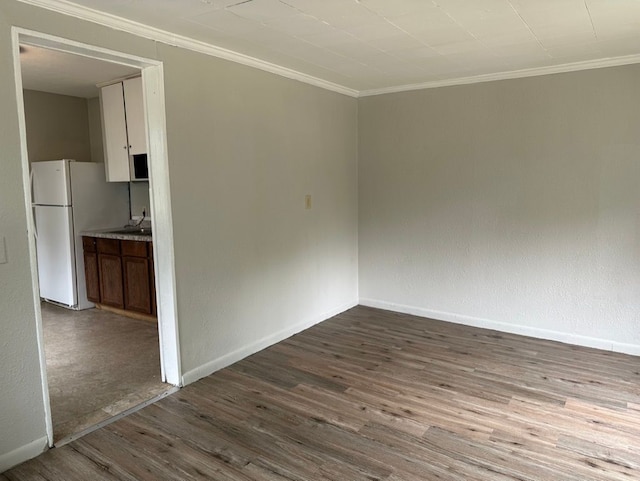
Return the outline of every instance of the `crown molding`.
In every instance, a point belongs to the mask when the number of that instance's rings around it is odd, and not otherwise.
[[[448,79],[412,84],[360,91],[357,97],[364,97],[418,90],[486,82],[501,80],[513,79],[547,75],[593,69],[626,65],[640,63],[640,54],[625,56],[615,57],[549,66],[480,75],[460,78]]]
[[[640,54],[584,61],[572,63],[502,72],[459,78],[448,79],[359,91],[342,85],[331,82],[285,67],[214,45],[143,24],[76,4],[68,0],[17,0],[20,2],[52,11],[163,43],[234,62],[345,95],[356,98],[418,90],[520,78],[555,74],[640,63]]]
[[[70,16],[152,40],[230,61],[251,67],[328,90],[352,97],[358,97],[358,91],[347,87],[253,57],[184,36],[176,34],[120,17],[76,4],[66,0],[17,0],[20,2]]]

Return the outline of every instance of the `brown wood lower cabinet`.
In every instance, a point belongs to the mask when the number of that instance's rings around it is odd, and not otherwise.
[[[155,271],[153,257],[153,244],[151,241],[148,245],[148,255],[150,271],[151,308],[151,313],[153,316],[157,316],[157,305],[155,285]]]
[[[136,312],[155,315],[155,291],[151,242],[99,238],[83,237],[87,297],[93,302],[103,305]]]
[[[101,304],[123,309],[124,307],[124,293],[123,288],[122,265],[120,250],[120,241],[116,239],[110,239],[98,238],[97,241],[98,264],[99,270]]]
[[[129,257],[122,257],[123,265],[125,301],[125,309],[147,313],[151,313],[150,273],[149,262],[147,258]]]
[[[150,261],[148,258],[148,247],[149,243],[132,241],[121,241],[121,245],[124,275],[125,309],[141,312],[148,314],[152,313],[151,276]]]
[[[97,252],[96,239],[91,237],[83,237],[84,264],[85,276],[87,299],[92,302],[96,303],[100,303],[100,286],[98,260]]]
[[[98,254],[98,262],[99,268],[101,304],[119,308],[124,308],[124,295],[123,286],[122,263],[121,257],[109,254]]]

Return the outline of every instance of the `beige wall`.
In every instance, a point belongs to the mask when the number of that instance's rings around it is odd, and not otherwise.
[[[104,153],[102,125],[99,96],[87,100],[89,133],[91,156],[91,160],[94,162],[104,162]]]
[[[455,321],[640,354],[640,82],[640,65],[420,91],[360,99],[359,108],[359,214],[360,296],[364,303]]]
[[[44,448],[45,424],[37,341],[34,303],[30,270],[25,203],[19,139],[16,92],[13,80],[13,60],[10,48],[11,40],[8,21],[3,15],[0,7],[0,90],[0,164],[2,171],[0,178],[0,239],[5,238],[7,262],[0,265],[0,384],[0,471],[10,463],[17,462],[34,452],[26,446],[36,442],[36,448]]]
[[[83,98],[60,95],[30,90],[24,90],[24,108],[27,133],[27,141],[29,161],[52,160],[65,158],[88,162],[92,160],[92,154],[89,130],[89,121],[87,100]]]
[[[130,195],[130,208],[132,217],[137,217],[141,216],[144,208],[146,211],[146,217],[150,218],[151,214],[150,207],[150,203],[149,182],[141,181],[129,183]]]
[[[240,353],[247,353],[357,302],[357,100],[228,62],[175,48],[9,0],[0,4],[0,165],[0,234],[6,237],[9,263],[0,265],[0,353],[0,466],[30,454],[29,443],[43,439],[45,430],[27,238],[27,230],[11,46],[10,25],[15,25],[143,57],[160,59],[164,64],[168,147],[176,269],[177,306],[183,370],[193,379]],[[304,195],[313,194],[313,209],[304,210]]]
[[[165,62],[166,106],[176,257],[178,303],[186,311],[179,317],[183,367],[186,373],[245,347],[250,343],[271,337],[295,324],[303,325],[341,306],[357,302],[357,100],[239,65],[159,44],[158,51]],[[313,195],[313,209],[305,210],[304,195]]]

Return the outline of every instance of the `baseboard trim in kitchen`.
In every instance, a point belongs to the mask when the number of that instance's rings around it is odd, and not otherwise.
[[[268,347],[292,336],[302,331],[339,314],[358,305],[358,301],[351,301],[336,308],[302,322],[286,328],[233,351],[186,372],[182,377],[182,385],[185,386],[209,375]]]
[[[147,400],[114,416],[88,427],[77,433],[72,434],[60,440],[55,442],[55,447],[58,448],[76,440],[94,431],[117,421],[127,416],[176,392],[181,388],[177,387],[169,387],[166,391]]]
[[[400,304],[368,298],[360,298],[360,305],[402,313],[474,327],[488,329],[546,340],[556,341],[579,346],[593,348],[631,355],[640,356],[640,345],[623,343],[616,341],[579,335],[570,333],[508,323],[443,311],[439,311],[420,307]]]
[[[156,323],[158,322],[157,317],[150,314],[146,314],[134,311],[122,309],[117,308],[101,304],[96,303],[96,309],[113,313],[126,317],[138,320],[148,321],[151,322]]]

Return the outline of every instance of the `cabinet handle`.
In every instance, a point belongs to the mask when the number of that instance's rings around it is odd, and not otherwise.
[[[122,149],[125,149],[126,151],[127,147],[126,145],[122,147],[124,148]]]

